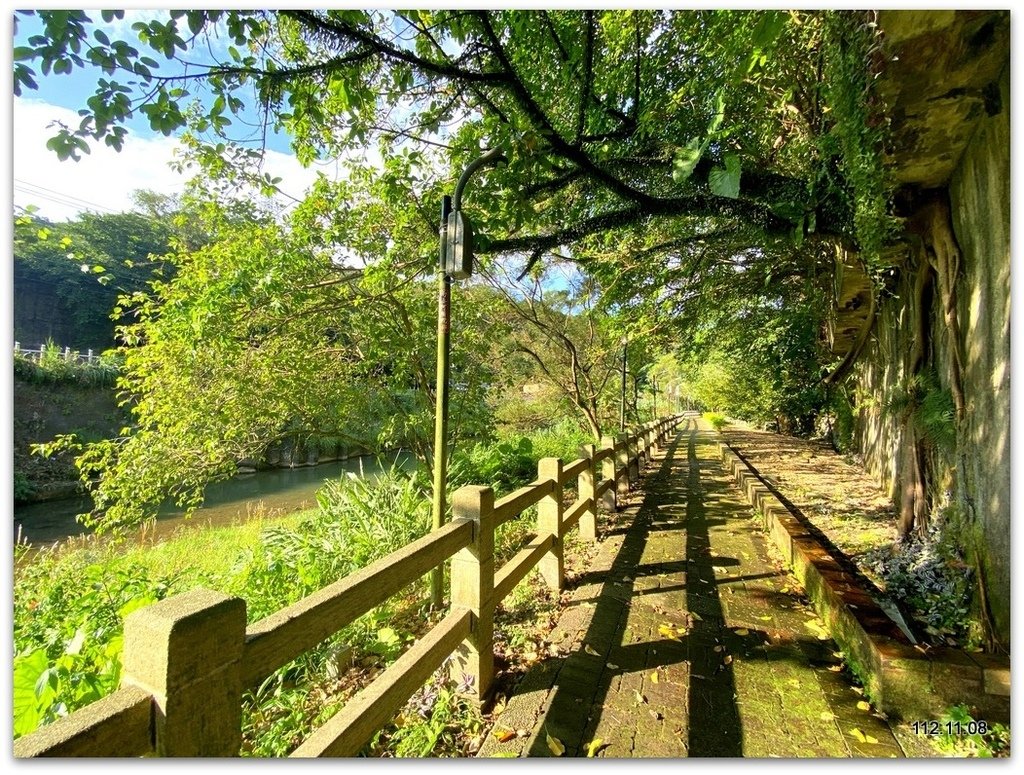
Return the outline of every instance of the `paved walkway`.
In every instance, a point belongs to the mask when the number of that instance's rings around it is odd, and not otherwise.
[[[904,755],[885,722],[871,711],[841,671],[836,644],[827,638],[792,578],[771,552],[750,510],[719,464],[717,445],[694,417],[680,426],[670,446],[652,464],[633,504],[613,516],[592,569],[582,576],[550,639],[568,656],[539,662],[523,679],[482,746],[479,756],[551,756],[548,736],[565,746],[564,756],[637,757],[891,757]],[[508,730],[529,732],[512,738]]]

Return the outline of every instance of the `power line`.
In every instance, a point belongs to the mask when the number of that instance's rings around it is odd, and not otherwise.
[[[84,207],[96,208],[111,213],[116,213],[117,211],[109,207],[77,197],[73,195],[58,191],[36,184],[15,178],[15,190],[19,190],[25,194],[38,197],[55,203],[80,209]]]
[[[73,202],[64,199],[39,192],[25,189],[15,185],[15,191],[30,197],[35,200],[48,202],[78,211],[92,208],[84,208],[81,203]],[[107,210],[108,214],[114,211]]]

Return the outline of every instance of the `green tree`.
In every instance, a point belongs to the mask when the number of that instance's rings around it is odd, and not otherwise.
[[[19,214],[14,221],[14,268],[16,277],[43,280],[52,285],[59,303],[73,321],[75,332],[70,341],[57,343],[73,347],[101,349],[114,345],[114,324],[110,318],[120,294],[141,291],[150,280],[162,273],[165,268],[163,257],[170,248],[173,232],[169,218],[159,219],[136,213],[102,214],[84,213],[71,221],[52,223],[27,211]]]
[[[77,127],[63,127],[48,143],[61,157],[78,157],[93,139],[120,149],[131,117],[142,114],[153,129],[168,134],[187,126],[212,139],[205,154],[209,163],[225,164],[224,143],[250,94],[268,126],[288,131],[300,159],[339,158],[374,144],[386,160],[414,149],[446,170],[460,170],[481,146],[504,148],[508,163],[479,196],[482,251],[523,253],[530,265],[546,253],[589,235],[645,226],[649,219],[699,218],[726,226],[744,224],[757,241],[771,234],[798,241],[809,232],[855,238],[859,228],[872,229],[871,251],[885,233],[885,184],[877,154],[880,137],[868,120],[873,69],[871,29],[857,13],[760,11],[405,11],[335,9],[323,11],[170,11],[133,25],[135,40],[112,40],[101,24],[78,10],[19,12],[16,20],[40,30],[14,47],[14,93],[35,87],[35,76],[89,67],[103,73]],[[112,21],[121,11],[102,11],[102,21]],[[874,218],[859,217],[871,203]]]

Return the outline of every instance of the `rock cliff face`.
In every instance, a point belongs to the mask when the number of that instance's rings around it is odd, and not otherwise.
[[[1010,275],[1010,141],[1009,16],[1008,12],[892,11],[879,16],[891,60],[878,88],[893,118],[894,150],[890,165],[899,183],[908,229],[905,252],[894,261],[894,281],[877,306],[874,328],[854,374],[859,445],[867,465],[898,503],[913,499],[911,467],[920,466],[926,493],[923,501],[935,516],[940,510],[970,557],[980,563],[981,581],[978,604],[988,614],[996,639],[1008,647],[1010,631],[1010,421],[1009,366]],[[956,449],[923,445],[891,403],[913,373],[931,373],[955,405]],[[869,307],[844,304],[850,294],[837,293],[836,329],[853,329]],[[847,277],[843,285],[856,290],[856,278]]]

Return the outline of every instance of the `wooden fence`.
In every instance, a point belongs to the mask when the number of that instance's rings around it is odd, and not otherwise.
[[[312,648],[450,558],[451,605],[449,614],[292,752],[291,757],[354,756],[452,654],[451,674],[483,701],[494,679],[493,628],[495,607],[536,566],[551,589],[564,587],[563,538],[576,525],[584,539],[596,539],[598,510],[612,511],[680,418],[675,415],[640,427],[634,434],[603,438],[601,444],[582,447],[582,457],[568,464],[557,458],[541,459],[536,480],[496,501],[491,487],[466,486],[453,493],[451,522],[368,566],[247,627],[245,600],[198,588],[131,613],[125,620],[122,686],[111,695],[15,741],[15,757],[70,756],[236,756],[240,750],[242,694],[304,652]],[[494,529],[537,504],[537,536],[501,568],[494,568]],[[579,498],[569,507],[563,507],[563,487],[575,478]]]

